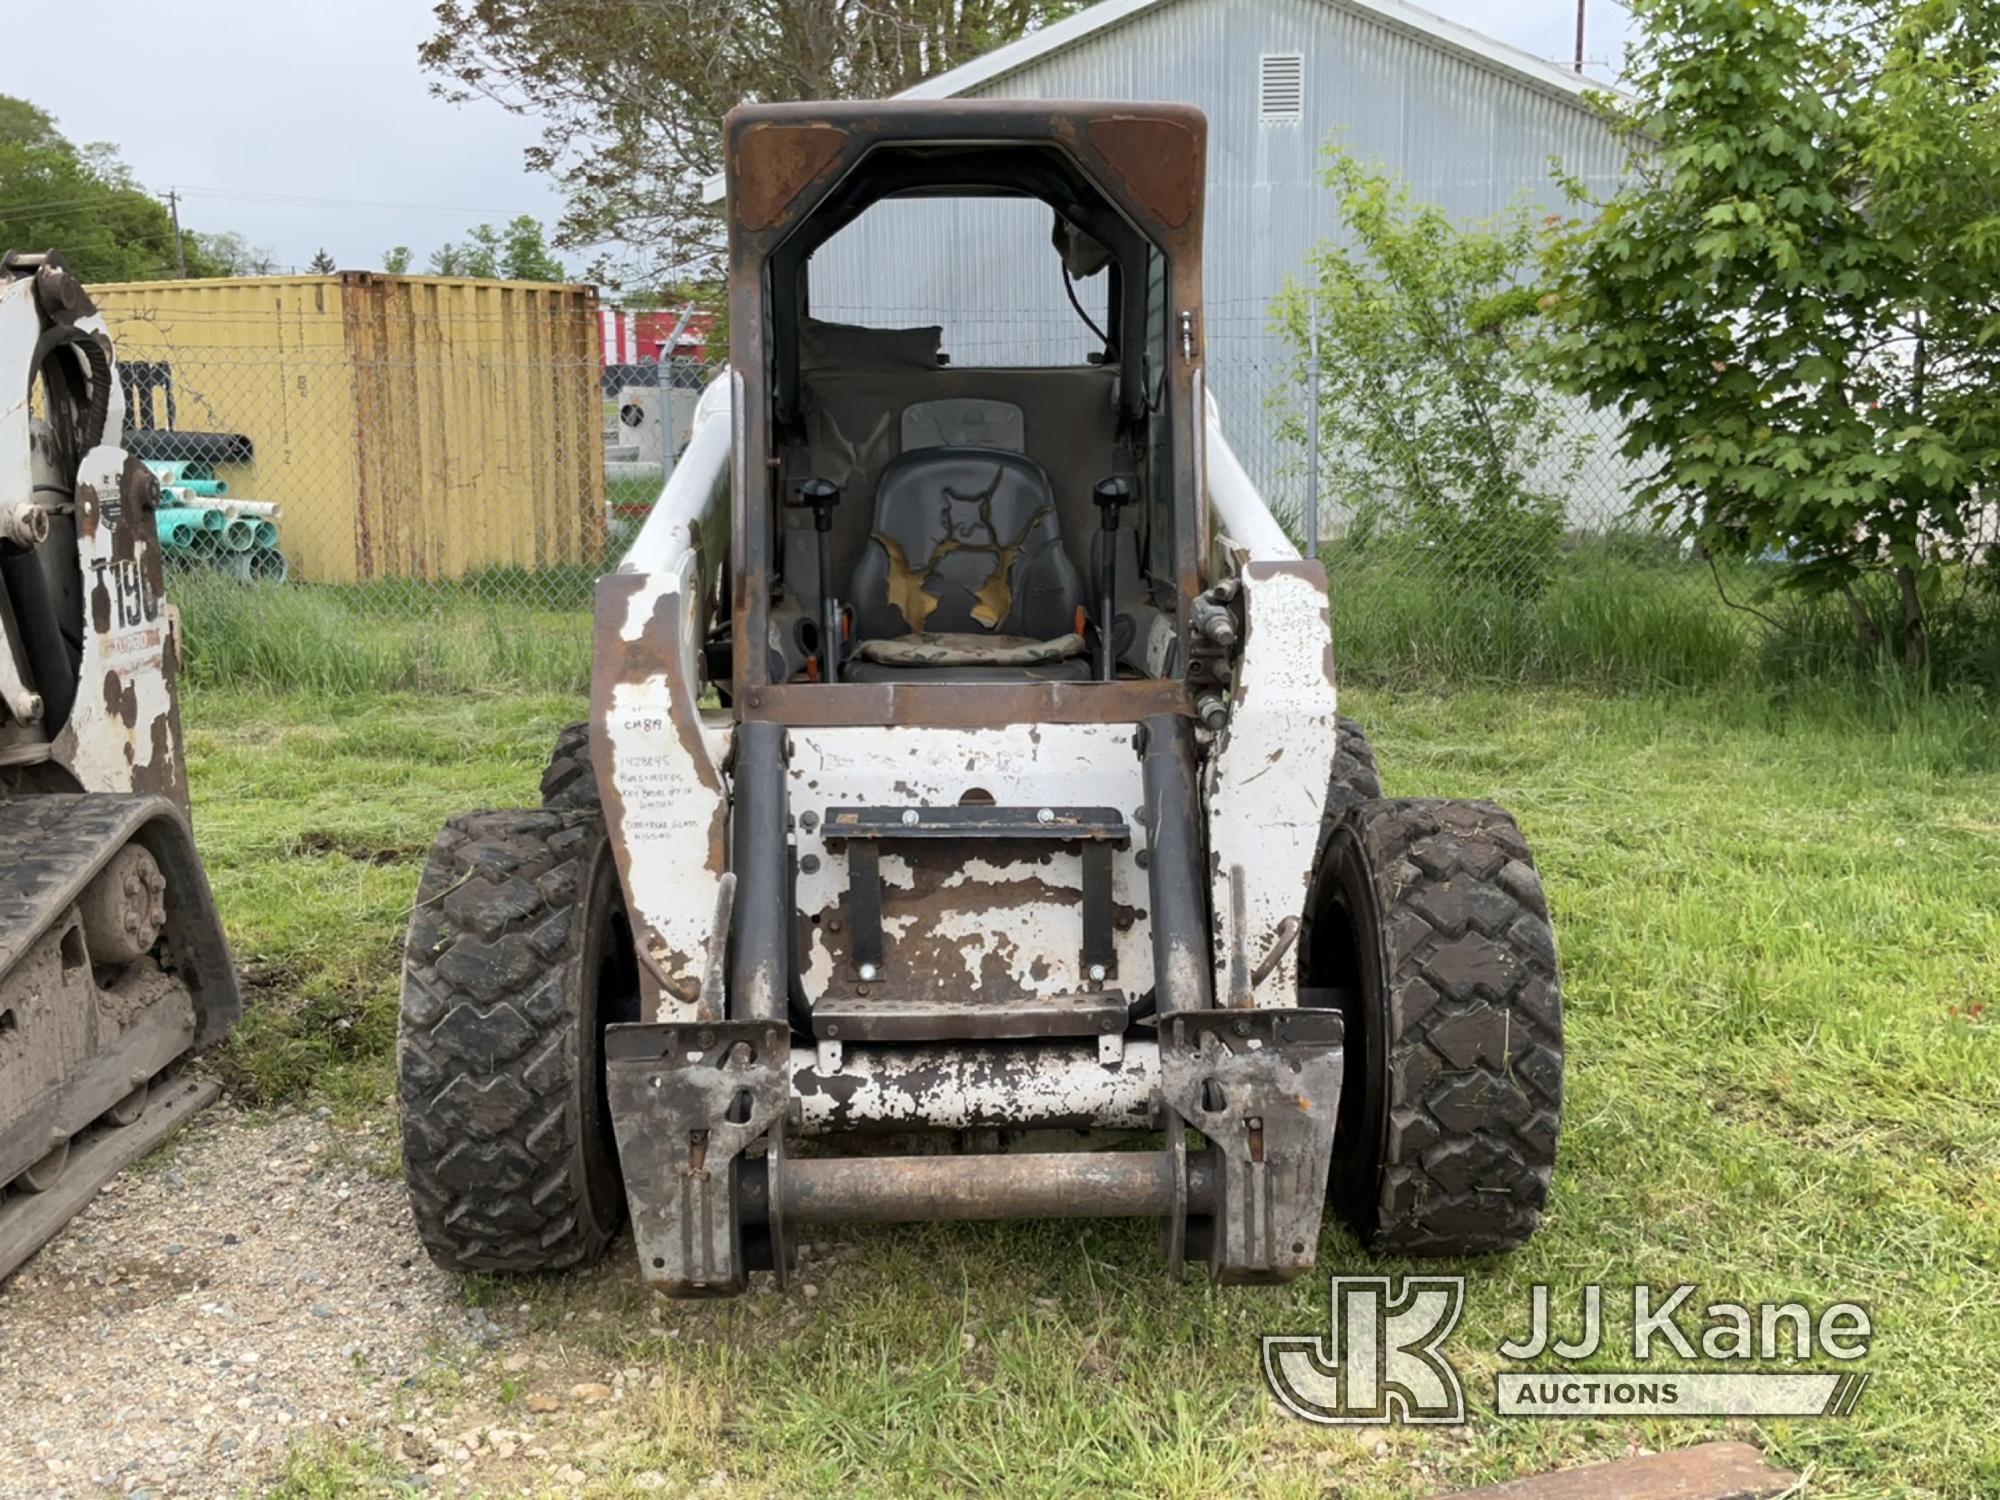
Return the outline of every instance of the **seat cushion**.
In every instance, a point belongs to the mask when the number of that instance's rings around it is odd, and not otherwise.
[[[936,666],[959,667],[1027,667],[1082,657],[1086,646],[1082,635],[1072,632],[1049,640],[1013,636],[958,633],[931,633],[860,641],[853,649],[848,660],[900,667]]]
[[[963,683],[1084,682],[1093,679],[1090,664],[1084,656],[1026,666],[896,666],[864,661],[850,661],[842,665],[842,680],[853,683],[889,683],[940,682]]]

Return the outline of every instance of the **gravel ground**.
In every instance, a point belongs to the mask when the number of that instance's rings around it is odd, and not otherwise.
[[[390,1151],[386,1125],[338,1134],[318,1115],[255,1119],[218,1104],[135,1169],[125,1173],[0,1293],[0,1496],[229,1495],[259,1488],[303,1433],[379,1437],[421,1415],[423,1378],[447,1354],[493,1341],[485,1312],[467,1309],[458,1285],[424,1258],[410,1223],[400,1182],[380,1170]]]

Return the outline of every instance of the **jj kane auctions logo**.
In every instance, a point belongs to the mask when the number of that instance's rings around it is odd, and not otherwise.
[[[1629,1350],[1635,1369],[1587,1372],[1561,1369],[1502,1370],[1496,1377],[1496,1411],[1502,1416],[1839,1416],[1852,1412],[1869,1377],[1858,1370],[1796,1368],[1821,1359],[1848,1364],[1867,1355],[1874,1330],[1866,1308],[1851,1302],[1833,1302],[1816,1313],[1803,1304],[1715,1302],[1695,1307],[1696,1287],[1685,1283],[1665,1292],[1643,1283],[1629,1288]],[[1277,1400],[1297,1417],[1325,1425],[1404,1423],[1456,1424],[1465,1421],[1464,1385],[1443,1349],[1463,1314],[1466,1282],[1462,1276],[1332,1277],[1328,1334],[1267,1335],[1262,1339],[1265,1379]],[[1605,1291],[1595,1284],[1581,1289],[1574,1338],[1557,1334],[1549,1287],[1533,1287],[1528,1331],[1501,1343],[1497,1352],[1510,1362],[1581,1361],[1606,1352]],[[1765,1366],[1715,1370],[1661,1369],[1649,1363],[1657,1359]]]

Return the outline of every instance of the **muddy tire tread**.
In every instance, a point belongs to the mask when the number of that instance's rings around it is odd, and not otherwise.
[[[1360,844],[1383,918],[1387,1127],[1374,1200],[1358,1217],[1373,1250],[1443,1257],[1516,1249],[1531,1236],[1547,1201],[1559,1136],[1563,1075],[1563,1031],[1559,965],[1546,898],[1527,843],[1511,816],[1490,802],[1437,799],[1387,799],[1358,804],[1345,820]]]
[[[600,804],[591,757],[589,727],[586,722],[567,725],[559,732],[540,782],[541,805],[544,809],[598,811]]]
[[[551,1271],[582,1265],[599,1257],[616,1225],[616,1206],[592,1205],[574,1091],[580,1038],[569,975],[582,945],[589,862],[603,832],[595,813],[569,811],[486,811],[450,819],[426,863],[407,937],[398,1050],[398,1083],[406,1180],[420,1237],[433,1260],[454,1271]]]

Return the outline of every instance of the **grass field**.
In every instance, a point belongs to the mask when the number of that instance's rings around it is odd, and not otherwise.
[[[1345,705],[1371,726],[1391,793],[1490,794],[1515,809],[1539,854],[1564,950],[1571,1050],[1566,1128],[1552,1211],[1531,1247],[1499,1263],[1470,1264],[1469,1310],[1451,1346],[1476,1410],[1464,1429],[1318,1430],[1281,1416],[1260,1391],[1257,1334],[1325,1329],[1327,1283],[1223,1292],[1163,1280],[1150,1226],[1129,1224],[859,1229],[807,1263],[817,1297],[760,1291],[731,1304],[660,1304],[640,1290],[626,1245],[599,1272],[524,1284],[468,1282],[467,1297],[528,1308],[548,1368],[635,1366],[661,1383],[577,1447],[592,1492],[686,1491],[721,1473],[726,1493],[923,1492],[1404,1496],[1734,1432],[1808,1475],[1813,1496],[2000,1494],[2000,1438],[1985,1399],[2000,1338],[2000,1055],[1990,1000],[2000,984],[2000,734],[1982,700],[1839,688],[1610,696],[1558,688],[1348,693]],[[322,696],[198,683],[187,701],[198,830],[255,1006],[220,1065],[247,1100],[319,1096],[349,1119],[387,1110],[399,937],[424,848],[450,811],[530,801],[550,736],[582,707],[575,690]],[[1525,1326],[1530,1285],[1544,1281],[1572,1317],[1579,1285],[1699,1282],[1700,1298],[1864,1302],[1874,1315],[1873,1384],[1851,1420],[1718,1423],[1500,1420],[1490,1413],[1497,1343]],[[364,1441],[298,1452],[287,1491],[331,1495],[394,1473]],[[477,1361],[453,1378],[467,1409],[517,1410],[523,1383]],[[1321,1267],[1365,1267],[1349,1238],[1329,1227]]]

